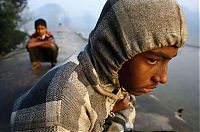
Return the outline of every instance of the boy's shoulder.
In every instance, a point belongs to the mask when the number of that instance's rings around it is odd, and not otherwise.
[[[48,31],[46,34],[46,38],[54,38],[53,34],[51,34],[53,33]],[[30,37],[30,39],[34,38],[38,38],[39,36],[35,31]]]
[[[37,38],[38,36],[38,34],[36,32],[34,33],[29,37],[32,38]]]
[[[48,38],[54,38],[53,34],[51,34],[53,33],[48,31],[46,34]]]
[[[53,36],[52,32],[47,31],[47,35],[52,36]]]

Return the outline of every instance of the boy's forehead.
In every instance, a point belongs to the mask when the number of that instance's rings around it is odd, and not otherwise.
[[[173,47],[169,47],[171,46],[167,47],[163,47],[155,49],[150,50],[142,53],[143,54],[154,55],[160,57],[162,57],[166,59],[171,59],[177,55],[178,49],[179,48]]]
[[[36,28],[46,28],[46,26],[41,24],[39,24],[39,26],[38,24]]]

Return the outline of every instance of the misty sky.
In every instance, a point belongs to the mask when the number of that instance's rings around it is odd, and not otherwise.
[[[33,10],[38,8],[48,3],[55,3],[60,5],[61,7],[66,8],[76,8],[78,14],[79,10],[85,10],[92,11],[96,14],[98,14],[100,9],[101,9],[103,5],[106,1],[107,0],[72,0],[74,1],[70,0],[28,0],[28,4],[30,8],[31,9]],[[195,9],[197,12],[198,8],[199,4],[198,5],[198,0],[178,0],[181,5],[186,7],[190,10],[194,11]]]
[[[74,11],[74,14],[79,15],[81,15],[82,12],[90,12],[94,14],[94,15],[98,15],[100,13],[101,9],[106,1],[107,0],[28,0],[28,5],[32,11],[33,10],[34,10],[39,8],[47,4],[52,3],[60,5],[63,9],[67,11],[70,10]]]
[[[23,27],[27,28],[25,29],[30,31],[30,29],[34,30],[33,25],[33,21],[38,18],[40,17],[45,18],[48,22],[49,27],[56,27],[54,26],[58,23],[62,23],[64,27],[70,27],[79,32],[83,33],[85,37],[87,37],[89,33],[95,25],[104,4],[105,4],[106,0],[28,0],[28,10],[24,11],[24,15],[27,16],[31,17],[33,19],[28,24]],[[195,43],[195,45],[198,45],[199,41],[198,39],[199,35],[198,27],[199,23],[198,15],[199,9],[199,5],[198,0],[178,0],[181,6],[182,6],[187,19],[188,27],[189,33],[190,31],[189,43]]]

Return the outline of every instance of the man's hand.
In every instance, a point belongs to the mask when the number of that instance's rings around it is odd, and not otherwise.
[[[54,41],[51,39],[47,41],[36,42],[35,38],[34,40],[33,38],[30,42],[29,40],[28,47],[29,48],[37,47],[50,48],[54,48],[55,46]]]
[[[119,101],[114,105],[112,113],[113,111],[114,113],[119,111],[122,110],[129,108],[130,97],[127,93],[126,95],[123,99]]]
[[[55,46],[55,44],[51,42],[47,42],[42,44],[38,47],[49,48],[54,48]]]

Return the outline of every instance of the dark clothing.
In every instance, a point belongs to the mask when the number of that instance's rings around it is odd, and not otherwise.
[[[29,53],[31,63],[32,62],[49,62],[56,63],[57,61],[58,51],[58,47],[56,44],[55,48],[45,48],[41,47],[27,48],[27,49]]]

